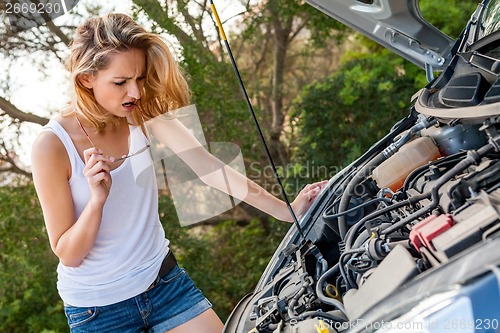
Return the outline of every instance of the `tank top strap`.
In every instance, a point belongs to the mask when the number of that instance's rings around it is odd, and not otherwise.
[[[84,163],[80,157],[76,148],[71,138],[64,128],[63,128],[61,124],[55,120],[51,119],[44,127],[43,130],[47,130],[53,133],[60,139],[64,146],[68,154],[70,161],[72,169],[72,175],[78,174],[83,171]]]

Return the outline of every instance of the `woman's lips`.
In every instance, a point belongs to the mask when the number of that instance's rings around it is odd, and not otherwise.
[[[123,103],[122,106],[128,111],[133,111],[133,110],[135,107],[136,106],[135,103],[131,102],[126,102],[128,103]]]

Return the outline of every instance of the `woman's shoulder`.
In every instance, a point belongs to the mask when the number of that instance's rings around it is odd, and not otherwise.
[[[46,130],[42,130],[37,136],[34,141],[32,145],[32,156],[35,156],[39,154],[44,155],[53,155],[54,153],[58,154],[65,151],[65,147],[61,140],[54,131]]]
[[[62,131],[63,131],[69,134],[67,120],[65,119],[66,117],[58,115],[50,119],[49,121],[38,134],[33,144],[36,145],[52,145],[61,140],[57,138],[61,135],[56,135]]]
[[[43,130],[36,137],[32,145],[32,159],[36,158],[37,155],[41,155],[45,157],[56,158],[63,158],[67,156],[66,149],[62,140],[60,133],[64,131],[71,137],[71,133],[72,131],[70,127],[68,117],[59,115],[50,120]]]
[[[52,178],[56,172],[58,175],[61,170],[66,178],[70,177],[71,169],[68,154],[64,144],[54,131],[46,130],[42,130],[37,136],[32,144],[31,159],[32,170],[34,174],[42,172],[41,170],[46,170]],[[54,168],[54,165],[58,165],[58,168]]]
[[[72,140],[79,140],[81,135],[80,134],[81,129],[78,127],[78,123],[75,117],[70,115],[64,115],[60,114],[52,118],[49,122],[45,127],[51,130],[48,132],[53,132],[58,134],[58,136],[65,135],[69,136]],[[41,134],[44,132],[46,131],[42,131]]]

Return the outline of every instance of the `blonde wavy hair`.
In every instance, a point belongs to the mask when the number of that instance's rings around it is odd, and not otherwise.
[[[108,122],[117,123],[121,119],[100,111],[92,90],[85,87],[80,80],[81,75],[95,75],[101,70],[105,69],[109,66],[111,55],[131,49],[140,49],[146,52],[146,71],[144,88],[141,92],[141,99],[136,102],[137,107],[132,114],[133,124],[141,124],[143,118],[147,120],[189,104],[190,96],[190,91],[183,73],[171,53],[164,39],[157,35],[148,32],[127,15],[110,13],[102,16],[90,18],[77,28],[70,49],[71,53],[66,62],[66,66],[71,74],[71,79],[75,97],[72,103],[72,109],[65,114],[76,113],[93,124],[98,130],[102,130]]]

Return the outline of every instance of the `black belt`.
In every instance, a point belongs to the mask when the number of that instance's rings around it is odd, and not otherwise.
[[[148,287],[147,291],[155,287],[161,279],[165,277],[177,264],[177,262],[174,255],[172,251],[169,251],[169,252],[165,257],[161,265],[160,269],[156,278],[154,282]]]

